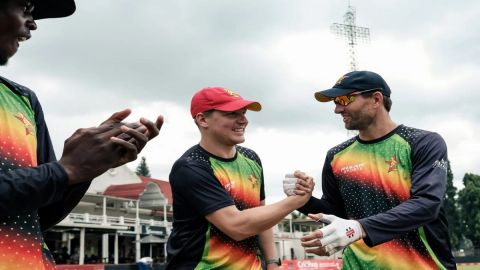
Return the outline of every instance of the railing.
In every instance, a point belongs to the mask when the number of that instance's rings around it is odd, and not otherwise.
[[[66,218],[59,223],[59,225],[89,224],[95,225],[118,226],[134,226],[137,224],[137,220],[134,218],[126,218],[122,216],[113,216],[91,215],[88,213],[78,214],[80,213],[70,213]],[[151,219],[139,219],[139,225],[161,226],[165,226],[165,222]],[[172,228],[172,222],[167,222],[167,228]]]

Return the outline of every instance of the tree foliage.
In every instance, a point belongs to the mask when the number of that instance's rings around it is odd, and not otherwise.
[[[135,173],[140,176],[144,176],[149,177],[151,176],[148,166],[146,162],[146,158],[144,157],[142,157],[140,162],[136,169]]]
[[[444,204],[444,210],[445,210],[449,226],[449,233],[450,239],[452,246],[455,250],[459,249],[460,240],[462,239],[461,224],[460,217],[460,213],[458,208],[456,196],[457,192],[457,188],[453,184],[453,175],[450,164],[450,161],[448,161],[447,174],[447,184],[445,197]]]
[[[461,225],[463,234],[466,238],[471,240],[475,248],[478,249],[480,248],[480,175],[470,174],[472,173],[466,173],[463,179],[464,188],[458,192],[458,203],[460,207]]]

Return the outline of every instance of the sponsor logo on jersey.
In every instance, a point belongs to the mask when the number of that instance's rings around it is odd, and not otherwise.
[[[364,163],[358,163],[360,164],[349,165],[341,168],[340,170],[342,174],[345,174],[360,171],[364,169],[365,165]]]
[[[443,159],[439,160],[436,160],[432,165],[433,168],[440,168],[446,172],[447,172],[448,162]]]

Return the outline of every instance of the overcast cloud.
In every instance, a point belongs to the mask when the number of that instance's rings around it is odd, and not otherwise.
[[[132,121],[142,116],[153,119],[160,113],[167,119],[160,136],[143,151],[153,177],[166,180],[172,164],[187,148],[199,141],[199,134],[189,115],[189,104],[192,94],[204,86],[225,86],[239,93],[246,98],[260,101],[264,108],[260,113],[248,113],[250,123],[244,145],[255,150],[262,157],[266,179],[267,201],[272,202],[282,198],[281,181],[284,173],[301,168],[317,179],[316,195],[320,194],[320,173],[327,150],[353,135],[345,131],[341,118],[333,113],[333,105],[315,102],[313,92],[331,87],[338,77],[348,71],[348,57],[345,42],[331,34],[329,28],[332,23],[342,23],[348,1],[278,0],[183,0],[169,1],[147,0],[77,0],[77,12],[70,18],[38,21],[38,29],[31,40],[21,44],[19,52],[7,66],[0,69],[2,75],[32,88],[41,100],[53,139],[57,156],[61,155],[64,140],[78,128],[96,125],[115,111],[128,107],[133,109]],[[357,11],[357,25],[370,28],[371,42],[357,47],[359,68],[380,73],[391,87],[393,100],[392,117],[397,123],[438,132],[446,139],[457,187],[466,172],[480,174],[480,129],[479,120],[480,80],[480,31],[480,1],[389,1],[371,0],[367,1],[350,1]],[[128,165],[134,170],[138,161]]]

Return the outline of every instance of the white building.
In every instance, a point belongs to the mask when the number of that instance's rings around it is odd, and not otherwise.
[[[78,264],[93,263],[107,263],[112,264],[137,262],[142,256],[150,256],[157,262],[164,262],[166,257],[166,242],[172,227],[172,194],[169,182],[146,177],[139,177],[126,166],[121,166],[110,170],[95,179],[81,201],[66,218],[45,234],[45,241],[56,258],[57,264],[70,263]],[[300,244],[299,238],[319,225],[307,220],[292,220],[291,215],[274,228],[275,242],[277,253],[283,259],[311,259],[318,256],[306,255]]]

